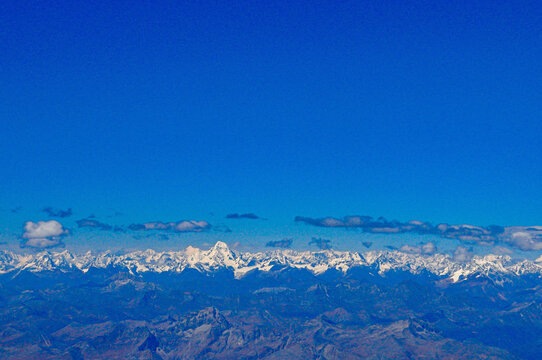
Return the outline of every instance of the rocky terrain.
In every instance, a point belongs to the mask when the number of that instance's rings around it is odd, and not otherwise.
[[[192,248],[178,252],[156,252],[150,250],[125,254],[106,253],[74,255],[66,252],[25,255],[7,252],[0,252],[0,359],[540,359],[542,355],[542,295],[541,266],[528,261],[518,262],[503,256],[476,257],[465,263],[456,262],[446,255],[419,256],[395,252],[369,252],[364,254],[332,251],[302,252],[279,250],[266,253],[239,253],[232,251],[223,243],[218,243],[207,251]]]

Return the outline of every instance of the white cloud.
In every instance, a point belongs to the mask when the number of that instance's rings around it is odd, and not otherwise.
[[[129,226],[129,229],[138,231],[145,230],[163,230],[167,231],[188,232],[197,232],[207,230],[211,228],[211,226],[208,222],[204,221],[188,220],[183,220],[178,222],[170,222],[166,223],[160,222],[152,222],[140,224],[133,224]]]
[[[454,252],[454,260],[460,262],[464,262],[469,261],[472,257],[473,255],[472,250],[461,246],[458,246]]]
[[[197,221],[192,220],[188,221],[182,221],[176,224],[175,229],[176,230],[182,232],[200,231],[203,230],[207,229],[210,225],[205,221]]]
[[[531,231],[519,231],[511,234],[510,239],[506,241],[522,250],[529,251],[535,251],[542,250],[542,242],[540,238],[540,234],[538,230],[537,232]]]
[[[420,254],[421,252],[420,248],[416,246],[406,245],[404,245],[400,247],[399,251],[412,254]]]
[[[423,254],[431,254],[435,253],[437,249],[434,243],[430,242],[425,244],[421,246],[421,249]]]
[[[54,236],[58,236],[68,233],[59,222],[55,220],[51,220],[49,221],[39,221],[35,223],[31,221],[26,222],[24,228],[25,231],[22,236],[24,238],[45,238]]]
[[[24,239],[21,244],[22,247],[47,248],[62,245],[61,237],[69,233],[57,220],[51,220],[49,221],[40,221],[36,222],[29,221],[25,223],[24,230],[22,237]]]
[[[23,246],[25,247],[42,248],[47,248],[54,247],[58,246],[62,244],[60,238],[32,238],[25,241]]]
[[[428,243],[427,243],[415,246],[408,245],[404,245],[398,250],[400,251],[411,254],[428,255],[434,254],[437,250],[437,249],[434,243],[430,242]]]
[[[192,255],[199,253],[201,250],[199,248],[193,247],[189,245],[185,250],[185,254],[189,256]]]

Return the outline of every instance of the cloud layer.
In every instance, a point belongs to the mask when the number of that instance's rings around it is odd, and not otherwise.
[[[456,239],[466,243],[485,245],[506,244],[525,251],[531,251],[542,250],[542,226],[520,226],[506,227],[494,225],[486,227],[465,224],[453,225],[442,223],[435,226],[430,223],[417,220],[413,220],[406,222],[401,222],[394,220],[390,221],[382,217],[375,219],[369,216],[348,216],[341,218],[326,217],[322,218],[314,218],[297,216],[294,221],[301,222],[318,227],[337,228],[358,228],[368,233],[391,234],[407,233],[426,234],[432,234],[451,239]]]
[[[131,230],[137,231],[156,230],[182,232],[199,232],[211,229],[211,226],[208,222],[204,221],[188,220],[184,220],[177,222],[170,222],[166,223],[160,222],[152,222],[140,224],[133,224],[129,226],[130,231]]]
[[[268,247],[284,248],[288,248],[292,245],[293,241],[292,239],[281,239],[283,240],[271,241],[267,242],[266,245]]]
[[[259,219],[261,218],[257,215],[253,213],[245,213],[243,214],[233,213],[226,215],[227,220],[228,219]]]
[[[110,225],[99,221],[92,218],[85,218],[83,219],[77,220],[76,222],[79,228],[84,228],[86,227],[100,229],[98,230],[110,231],[121,232],[125,230],[122,227]]]
[[[389,221],[382,217],[375,219],[369,216],[346,216],[342,219],[330,217],[316,218],[299,216],[295,217],[295,222],[303,222],[307,224],[320,227],[337,228],[360,228],[367,232],[378,233],[402,233],[406,232],[427,233],[432,233],[436,231],[430,224],[415,220],[404,223],[395,220]]]
[[[52,217],[56,217],[65,218],[71,216],[73,213],[71,208],[70,208],[66,210],[52,208],[52,207],[49,206],[42,209],[42,211],[46,213],[48,216]]]
[[[437,252],[437,247],[432,242],[428,242],[428,243],[421,244],[414,246],[408,245],[404,245],[398,249],[400,251],[411,254],[426,255],[431,255]]]
[[[35,223],[31,221],[25,222],[24,229],[22,236],[21,247],[44,248],[56,247],[64,245],[61,240],[61,238],[69,233],[57,220],[51,220],[49,221],[39,221]]]
[[[307,244],[312,245],[316,245],[319,249],[324,250],[328,250],[332,248],[331,244],[331,240],[327,239],[313,237],[309,243]]]

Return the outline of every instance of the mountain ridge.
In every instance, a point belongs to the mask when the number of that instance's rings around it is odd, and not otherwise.
[[[364,267],[373,269],[382,275],[394,270],[403,271],[418,274],[425,271],[442,278],[447,278],[455,282],[470,276],[491,275],[519,276],[529,274],[542,277],[542,266],[530,260],[516,261],[505,255],[496,255],[474,256],[471,260],[464,262],[455,261],[451,256],[444,254],[422,255],[410,254],[395,250],[389,251],[369,251],[365,253],[333,250],[311,251],[299,251],[288,249],[279,249],[263,252],[241,252],[230,249],[224,242],[219,241],[207,251],[192,247],[179,251],[157,251],[150,249],[119,254],[114,254],[109,251],[97,253],[89,252],[77,255],[65,250],[61,252],[44,251],[34,254],[20,254],[9,251],[0,251],[0,274],[18,271],[78,271],[86,272],[92,268],[125,268],[131,273],[158,272],[175,272],[180,273],[188,269],[194,269],[200,272],[210,272],[222,269],[232,270],[237,279],[254,270],[269,272],[275,267],[288,267],[308,270],[317,275],[332,269],[345,273],[355,267]]]

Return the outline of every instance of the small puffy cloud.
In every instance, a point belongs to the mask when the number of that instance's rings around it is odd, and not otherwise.
[[[86,228],[84,227],[95,228],[101,230],[108,231],[112,231],[119,232],[124,231],[121,227],[117,226],[113,226],[109,224],[104,223],[94,219],[95,218],[85,218],[83,219],[77,220],[76,222],[79,228]]]
[[[422,245],[421,244],[422,254],[434,254],[437,250],[436,246],[434,243],[430,242],[427,243]]]
[[[35,223],[31,221],[25,222],[24,229],[22,236],[21,247],[46,248],[55,247],[64,245],[61,240],[61,238],[69,233],[57,220],[51,220],[49,221],[39,221]]]
[[[196,221],[193,220],[189,221],[182,221],[178,222],[175,226],[175,230],[181,232],[188,232],[201,231],[206,229],[210,227],[210,226],[207,222],[203,221]]]
[[[416,246],[406,245],[404,245],[399,248],[399,251],[411,254],[421,254],[421,250],[420,247]]]
[[[462,246],[458,246],[455,250],[453,256],[454,260],[458,262],[465,262],[469,261],[472,257],[473,255],[472,248],[466,248]]]
[[[185,250],[185,254],[189,256],[192,255],[198,254],[201,250],[199,248],[193,247],[189,245]]]
[[[541,255],[534,261],[537,263],[542,264],[542,255]]]
[[[49,221],[39,221],[35,223],[31,221],[26,222],[24,228],[23,238],[41,238],[58,236],[66,234],[67,232],[59,222],[55,220],[51,220]]]
[[[312,244],[316,245],[319,249],[323,250],[327,250],[331,249],[331,240],[320,238],[313,237],[309,243],[309,245],[313,245]]]
[[[542,250],[542,227],[511,227],[506,230],[507,236],[505,236],[505,242],[522,250],[527,251],[537,251]]]
[[[270,241],[266,243],[266,246],[269,247],[285,248],[289,248],[292,245],[293,241],[292,239],[281,239],[283,240]]]
[[[245,213],[243,214],[233,213],[226,215],[227,220],[228,219],[259,219],[261,218],[257,215],[253,213]]]
[[[211,228],[211,225],[205,221],[187,220],[183,220],[178,222],[170,222],[166,223],[160,222],[152,222],[140,224],[133,224],[129,226],[130,230],[140,231],[151,230],[162,230],[180,232],[199,232],[207,230]]]
[[[431,255],[437,252],[437,249],[433,242],[429,242],[427,243],[422,244],[415,246],[408,245],[404,245],[398,249],[400,251],[411,254],[424,255]]]
[[[42,209],[42,211],[46,213],[48,216],[53,217],[58,217],[63,218],[71,216],[73,213],[71,208],[66,209],[68,210],[56,209],[49,206]]]

